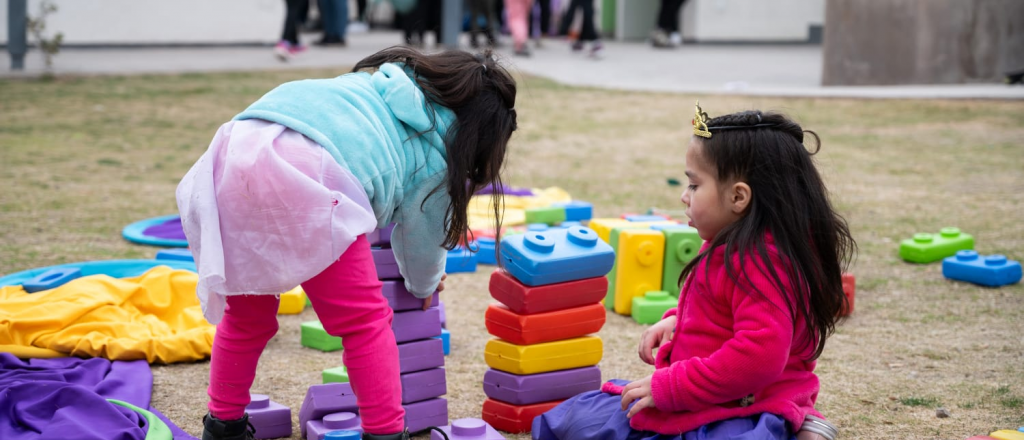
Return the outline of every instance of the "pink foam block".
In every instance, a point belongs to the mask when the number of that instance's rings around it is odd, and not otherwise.
[[[440,367],[444,367],[443,341],[440,339],[426,339],[416,341],[398,344],[400,373],[406,373]]]
[[[447,435],[449,440],[505,440],[505,438],[495,429],[481,419],[473,418],[455,419],[451,425],[440,427]],[[436,431],[431,431],[431,440],[443,440],[444,437]]]
[[[378,279],[382,280],[391,279],[398,279],[402,278],[401,274],[398,267],[393,250],[390,248],[379,248],[375,247],[371,248],[372,256],[377,271]]]
[[[406,288],[403,280],[384,280],[382,292],[390,307],[397,312],[411,310],[422,310],[423,300],[416,297],[409,292]],[[431,301],[431,307],[435,307],[439,305],[439,300],[438,293],[434,292]]]
[[[340,412],[357,412],[358,408],[355,395],[349,383],[329,383],[327,384],[313,385],[309,387],[300,409],[299,417],[301,436],[306,437],[307,421],[321,419],[328,414]]]
[[[392,328],[397,343],[401,343],[440,336],[442,331],[439,308],[433,307],[426,310],[417,310],[395,313],[392,323]]]
[[[441,396],[447,393],[446,384],[445,369],[441,368],[434,368],[426,370],[403,374],[401,375],[402,395],[402,403],[411,403]]]
[[[420,431],[432,426],[442,426],[447,424],[448,420],[448,413],[447,400],[443,398],[438,398],[402,405],[406,412],[405,421],[407,428],[412,432]]]
[[[311,420],[306,423],[306,440],[323,440],[327,432],[339,430],[362,432],[361,421],[359,417],[354,413],[348,412],[338,412],[325,415],[322,420]]]
[[[255,438],[260,439],[268,439],[284,437],[290,437],[292,433],[291,416],[291,412],[290,408],[270,400],[269,396],[260,394],[251,394],[251,402],[246,408],[246,412],[249,416],[249,421],[256,430]]]

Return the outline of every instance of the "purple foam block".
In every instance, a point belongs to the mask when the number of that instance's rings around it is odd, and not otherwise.
[[[425,310],[418,310],[395,313],[392,324],[392,328],[397,343],[400,343],[440,336],[442,332],[440,317],[440,312],[438,308],[434,307]]]
[[[505,438],[495,429],[481,419],[473,418],[455,419],[450,426],[445,426],[439,428],[447,434],[448,440],[505,440]],[[439,432],[431,431],[431,440],[443,440],[444,438]]]
[[[488,369],[484,376],[484,391],[488,397],[516,405],[522,405],[566,399],[581,393],[601,389],[601,372],[597,366],[527,375],[517,375],[493,369]]]
[[[405,423],[410,432],[420,431],[432,426],[442,426],[447,424],[448,420],[448,413],[447,400],[443,398],[438,398],[402,405],[406,412],[405,419]]]
[[[339,430],[362,432],[361,421],[359,417],[354,413],[348,412],[338,412],[325,415],[322,420],[311,420],[306,423],[306,440],[323,440],[327,432]]]
[[[443,340],[434,338],[398,344],[400,373],[406,373],[440,367],[444,367]]]
[[[445,370],[444,368],[436,368],[416,372],[401,374],[402,396],[402,404],[415,402],[441,396],[447,393]]]
[[[367,238],[371,246],[390,247],[391,243],[391,235],[395,225],[393,222],[384,228],[377,229],[367,235]]]
[[[357,412],[358,408],[355,395],[349,383],[330,383],[310,386],[303,401],[299,414],[301,436],[306,437],[306,427],[308,421],[321,419],[328,414],[339,412]]]
[[[392,279],[402,279],[392,248],[381,248],[373,247],[371,250],[378,277],[379,280]]]
[[[269,396],[260,394],[251,394],[251,402],[246,408],[246,412],[249,416],[249,421],[255,429],[255,438],[260,439],[268,439],[284,437],[290,437],[292,433],[291,414],[290,408],[270,400]]]
[[[421,310],[422,308],[423,300],[416,297],[409,292],[406,288],[403,280],[384,280],[382,292],[389,305],[394,311]],[[439,303],[439,293],[435,291],[432,297],[431,307],[436,307]]]
[[[439,302],[438,307],[440,311],[440,316],[441,324],[442,328],[443,328],[447,329],[446,324],[446,318],[445,307],[443,302]]]

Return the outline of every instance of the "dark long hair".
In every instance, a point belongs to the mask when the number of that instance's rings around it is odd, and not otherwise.
[[[680,283],[703,261],[710,261],[709,255],[715,248],[724,247],[726,273],[738,286],[742,275],[746,284],[756,290],[747,273],[739,274],[731,261],[736,257],[742,267],[744,256],[759,257],[762,269],[780,292],[798,288],[794,295],[783,295],[796,301],[788,306],[795,327],[799,315],[804,318],[809,339],[803,347],[814,347],[813,360],[822,353],[827,337],[834,331],[840,310],[847,301],[842,289],[841,276],[857,249],[845,220],[833,209],[828,193],[811,157],[821,149],[820,137],[812,131],[805,130],[782,114],[747,111],[709,119],[707,126],[712,135],[710,139],[699,138],[701,159],[717,172],[717,182],[736,180],[747,183],[751,189],[751,201],[744,216],[718,233],[712,240],[708,250],[699,255],[684,268],[680,278]],[[771,232],[778,252],[790,263],[779,269],[770,261],[765,241],[765,232]],[[814,151],[809,151],[803,144],[806,132],[814,139]],[[777,270],[784,270],[790,285],[784,285]]]
[[[493,186],[492,200],[496,222],[495,230],[501,232],[502,192],[501,173],[508,142],[517,125],[517,117],[515,109],[516,81],[497,61],[489,50],[477,56],[464,51],[450,50],[434,54],[424,54],[410,48],[395,46],[378,52],[365,58],[355,65],[353,71],[378,67],[385,63],[402,63],[415,72],[415,79],[428,100],[452,110],[456,117],[444,139],[447,155],[447,178],[444,184],[435,188],[431,195],[445,187],[451,199],[446,212],[445,249],[454,249],[469,231],[467,210],[470,199],[477,190],[489,185]]]

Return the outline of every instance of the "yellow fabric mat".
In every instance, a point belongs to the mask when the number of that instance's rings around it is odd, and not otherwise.
[[[549,187],[542,189],[531,189],[533,196],[517,196],[507,195],[503,197],[504,203],[503,226],[516,226],[525,224],[525,210],[531,208],[546,207],[558,202],[567,202],[572,201],[571,195],[566,191],[558,187]],[[494,211],[490,195],[479,195],[471,198],[468,208],[468,220],[471,229],[493,229],[494,223]]]
[[[215,328],[204,319],[195,291],[197,274],[184,270],[174,270],[164,266],[158,266],[137,277],[119,279],[101,275],[79,278],[54,289],[28,294],[19,286],[0,287],[0,350],[24,358],[73,356],[82,357],[101,357],[113,360],[128,360],[145,359],[151,363],[169,363],[200,360],[210,356]]]

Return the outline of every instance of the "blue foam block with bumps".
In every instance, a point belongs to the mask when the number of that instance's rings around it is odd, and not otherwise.
[[[962,250],[957,252],[955,256],[944,258],[942,266],[943,275],[947,278],[991,287],[995,287],[1017,283],[1022,279],[1022,267],[1019,261],[1008,260],[1004,255],[994,255],[982,256],[972,250]]]
[[[497,264],[495,252],[496,242],[494,238],[488,237],[479,237],[472,248],[477,251],[476,254],[477,263],[482,264],[495,265]]]
[[[158,251],[155,258],[157,260],[165,260],[188,261],[194,262],[194,257],[189,248],[176,248],[172,249],[166,249]]]
[[[457,248],[447,252],[445,271],[447,273],[472,272],[476,272],[477,268],[477,258],[476,254],[468,249],[462,248]]]
[[[593,215],[593,208],[591,203],[580,201],[572,201],[566,202],[555,203],[554,206],[564,207],[567,221],[571,221],[590,220]]]
[[[598,234],[589,228],[578,226],[564,229],[557,228],[505,237],[501,244],[501,255],[503,266],[510,274],[524,284],[531,286],[537,286],[603,276],[608,273],[614,262],[615,254],[611,246],[599,239]]]
[[[22,283],[23,289],[29,293],[33,293],[58,287],[70,281],[81,277],[81,270],[77,268],[53,268],[42,273],[29,280]]]

